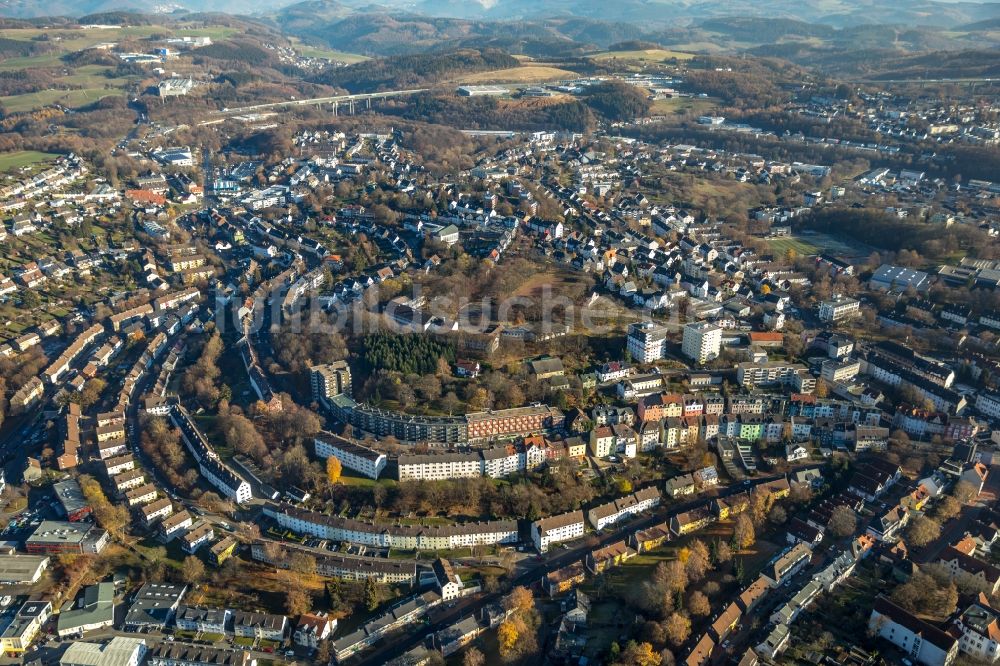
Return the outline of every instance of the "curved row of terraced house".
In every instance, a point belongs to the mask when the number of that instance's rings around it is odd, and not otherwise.
[[[264,508],[264,513],[276,521],[280,527],[318,538],[376,547],[385,547],[409,550],[437,550],[503,543],[515,543],[520,539],[517,520],[501,520],[458,524],[443,526],[379,525],[342,517],[313,512],[286,505],[269,505]]]

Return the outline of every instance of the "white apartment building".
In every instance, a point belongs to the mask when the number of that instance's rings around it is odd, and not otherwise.
[[[858,375],[860,371],[860,361],[846,361],[840,362],[833,360],[827,360],[822,363],[821,370],[821,377],[827,381],[836,383],[849,381]]]
[[[877,597],[869,621],[869,630],[879,637],[883,638],[901,649],[915,663],[925,666],[949,666],[954,662],[959,650],[959,642],[948,633],[914,616],[883,597]]]
[[[809,375],[804,365],[795,363],[771,362],[767,363],[740,363],[737,372],[737,379],[740,386],[745,388],[752,389],[758,386],[779,385],[786,387],[794,387],[798,392],[809,393],[815,389],[815,378]]]
[[[653,486],[591,509],[587,512],[587,519],[594,528],[599,531],[624,519],[652,509],[660,504],[661,498],[659,491]]]
[[[860,314],[860,302],[854,299],[842,296],[838,296],[834,298],[823,302],[819,306],[818,314],[819,320],[827,322],[835,322],[849,319]]]
[[[722,337],[722,328],[707,322],[688,323],[683,330],[682,354],[700,364],[705,363],[718,357],[720,353]]]
[[[176,611],[174,621],[178,630],[213,634],[226,634],[228,625],[232,615],[232,611],[225,609],[181,605]]]
[[[482,462],[482,475],[492,478],[500,478],[517,473],[521,468],[522,457],[513,446],[497,446],[480,451]]]
[[[630,324],[627,336],[627,350],[634,361],[641,363],[650,363],[665,357],[666,352],[667,328],[648,321]]]
[[[615,449],[616,443],[616,438],[612,429],[607,426],[602,426],[591,431],[589,451],[591,455],[600,458],[610,456]]]
[[[986,597],[981,594],[978,601],[971,604],[956,620],[955,626],[962,634],[959,640],[959,651],[969,655],[975,660],[985,662],[996,662],[1000,657],[1000,642],[996,639],[1000,633],[1000,612],[990,606]]]
[[[139,512],[142,518],[144,523],[147,527],[152,525],[158,521],[169,517],[173,512],[173,506],[171,501],[167,498],[164,498],[151,502],[139,508]]]
[[[252,492],[250,484],[227,466],[215,459],[206,456],[199,461],[199,469],[202,475],[207,481],[220,490],[225,497],[235,500],[239,505],[252,500]]]
[[[978,393],[975,405],[976,409],[988,417],[994,419],[1000,419],[1000,394],[983,391]]]
[[[441,480],[459,478],[474,478],[482,475],[482,458],[478,452],[461,453],[457,452],[416,455],[400,455],[398,461],[398,475],[400,481],[411,479],[434,480]]]
[[[537,550],[541,553],[548,552],[549,545],[582,537],[585,529],[583,512],[578,510],[534,521],[531,525],[531,536]]]
[[[319,457],[325,459],[331,457],[337,458],[345,468],[350,469],[372,479],[377,479],[385,468],[387,464],[387,458],[385,454],[330,433],[322,433],[314,439],[315,454]]]
[[[457,524],[445,526],[395,525],[376,525],[361,521],[306,511],[287,506],[274,509],[266,508],[265,513],[273,518],[282,528],[323,539],[348,542],[361,545],[396,548],[410,550],[439,550],[500,543],[513,543],[518,541],[517,521],[507,520]]]

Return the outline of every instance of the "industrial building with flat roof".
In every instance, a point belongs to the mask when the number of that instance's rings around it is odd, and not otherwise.
[[[100,553],[110,540],[108,532],[89,523],[76,523],[61,521],[43,521],[25,541],[25,549],[30,553],[67,553],[96,554]]]
[[[1,554],[0,559],[0,584],[32,584],[38,581],[49,563],[49,558],[45,556],[10,554]]]

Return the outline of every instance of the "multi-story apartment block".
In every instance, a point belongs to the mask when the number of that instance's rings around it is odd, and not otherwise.
[[[718,357],[721,349],[722,333],[722,328],[708,322],[689,323],[684,327],[682,343],[682,354],[700,364],[705,363]]]
[[[886,640],[898,647],[915,663],[925,666],[950,666],[955,660],[959,651],[959,641],[951,634],[911,614],[881,595],[875,600],[868,624],[870,630],[873,634]]]
[[[860,303],[858,300],[842,296],[837,297],[823,302],[819,305],[818,316],[821,321],[830,322],[836,322],[850,319],[860,314]]]
[[[313,438],[316,456],[321,458],[336,457],[345,468],[355,471],[369,478],[377,479],[386,466],[388,458],[385,454],[331,433],[322,433]]]
[[[410,550],[440,550],[501,543],[515,543],[518,539],[517,521],[507,520],[457,524],[447,526],[377,525],[356,520],[306,511],[287,506],[265,508],[265,513],[274,519],[282,528],[323,539],[348,542],[354,544]]]
[[[474,478],[482,475],[482,457],[478,451],[454,452],[435,454],[410,454],[400,455],[398,459],[398,475],[400,481],[411,479],[430,480],[440,480],[458,478]]]
[[[229,624],[232,617],[232,611],[225,609],[182,605],[177,608],[174,619],[177,629],[184,631],[223,635],[227,634]]]
[[[667,340],[667,328],[648,321],[630,324],[627,335],[626,349],[634,361],[641,363],[651,363],[665,357]]]
[[[587,519],[594,528],[599,531],[622,520],[649,510],[659,505],[661,498],[659,491],[654,487],[650,487],[588,510]]]
[[[992,607],[988,597],[980,592],[978,599],[967,607],[956,620],[954,626],[961,634],[959,641],[959,651],[969,655],[974,659],[982,662],[993,663],[1000,660],[1000,612]]]
[[[313,400],[319,403],[341,394],[352,395],[352,376],[350,368],[346,361],[338,361],[338,362],[311,367],[309,371]]]
[[[236,611],[233,616],[233,622],[234,634],[239,637],[255,638],[260,640],[283,641],[288,629],[287,617],[281,615]]]
[[[804,365],[795,363],[773,362],[765,363],[742,363],[738,365],[737,374],[737,382],[744,388],[752,389],[760,386],[779,385],[785,387],[791,387],[801,393],[810,393],[815,390],[815,378],[810,375]]]
[[[584,522],[584,515],[582,511],[574,511],[534,521],[531,525],[531,536],[537,550],[542,553],[547,552],[549,546],[555,543],[582,537],[585,529]]]

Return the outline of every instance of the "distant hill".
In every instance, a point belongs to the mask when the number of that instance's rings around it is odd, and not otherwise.
[[[30,18],[52,16],[62,16],[77,17],[108,12],[126,11],[159,14],[179,12],[216,12],[236,14],[247,14],[268,12],[294,3],[296,0],[256,0],[252,3],[240,0],[0,0],[0,16],[19,18]]]
[[[538,21],[555,18],[582,18],[603,22],[627,23],[649,30],[688,26],[695,22],[716,18],[739,17],[782,19],[841,27],[869,24],[887,24],[952,28],[1000,18],[1000,2],[909,0],[905,2],[885,2],[881,0],[613,0],[425,0],[306,0],[297,14],[302,19],[312,10],[317,23],[354,14],[412,14],[426,17],[478,21]],[[295,5],[294,0],[257,0],[251,4],[243,0],[0,0],[0,16],[25,17],[66,15],[73,16],[123,9],[160,13],[177,11],[267,14]]]
[[[451,52],[414,55],[394,56],[367,61],[344,67],[327,70],[312,78],[311,82],[345,89],[351,93],[358,93],[385,90],[427,87],[443,81],[451,80],[463,74],[508,69],[518,67],[520,62],[503,51],[487,49],[479,50],[466,49]]]

